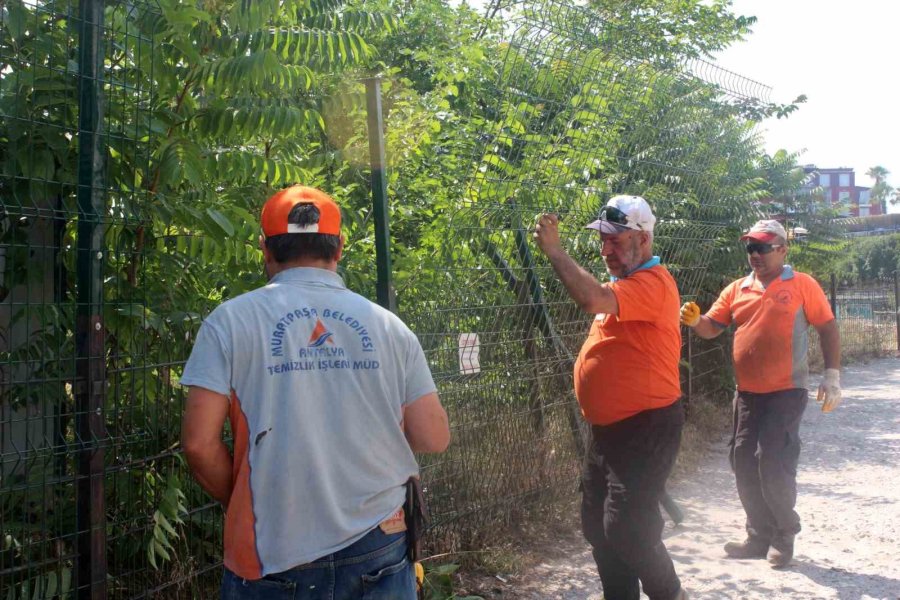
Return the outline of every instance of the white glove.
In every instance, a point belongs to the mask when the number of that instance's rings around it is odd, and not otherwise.
[[[817,394],[817,402],[822,404],[821,409],[823,413],[829,413],[840,404],[842,398],[840,384],[840,373],[838,369],[825,369],[824,375]]]

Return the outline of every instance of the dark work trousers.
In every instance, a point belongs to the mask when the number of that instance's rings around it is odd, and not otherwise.
[[[587,540],[592,546],[606,600],[638,600],[640,593],[639,581],[650,600],[672,600],[681,588],[671,559],[661,539],[664,523],[658,507],[679,449],[685,412],[680,400],[669,406],[641,412],[627,419],[605,426],[592,426],[590,446],[586,455],[582,478],[582,529]]]
[[[796,477],[801,445],[799,437],[800,424],[808,399],[807,389],[790,389],[769,393],[751,393],[737,390],[734,401],[733,435],[731,444],[730,459],[739,496],[747,517],[746,526],[749,537],[768,543],[777,535],[793,535],[800,531],[800,519],[794,509],[797,495]]]

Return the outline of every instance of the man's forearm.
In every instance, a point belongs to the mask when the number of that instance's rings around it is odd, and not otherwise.
[[[824,365],[826,369],[840,369],[840,335],[836,320],[833,320],[818,329],[819,336]]]
[[[594,314],[599,313],[618,314],[618,305],[614,293],[602,284],[598,282],[594,276],[582,267],[563,250],[559,249],[547,254],[553,268],[562,283],[571,297],[581,309]]]
[[[227,508],[233,486],[232,477],[233,460],[226,445],[220,442],[214,446],[203,451],[185,452],[187,459],[193,475],[205,491]]]
[[[721,334],[724,330],[708,317],[701,315],[698,323],[693,328],[695,334],[704,339],[711,339],[716,337]]]

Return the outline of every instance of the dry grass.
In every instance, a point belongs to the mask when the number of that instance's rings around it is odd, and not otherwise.
[[[692,399],[688,411],[688,417],[682,435],[682,443],[675,469],[671,478],[673,480],[679,480],[691,475],[696,468],[709,454],[714,444],[730,433],[732,425],[732,397],[730,393],[713,398],[704,396]]]
[[[897,327],[896,322],[889,320],[877,320],[856,318],[838,319],[841,342],[842,364],[851,364],[857,362],[866,362],[875,358],[895,355],[898,351],[897,340]],[[818,335],[815,330],[811,329],[809,344],[809,362],[811,370],[819,373],[823,369],[823,364]]]
[[[443,554],[426,560],[426,565],[454,563],[461,567],[454,576],[456,591],[459,595],[476,594],[487,598],[502,597],[513,598],[516,586],[513,580],[540,562],[567,557],[575,549],[585,547],[580,531],[579,509],[580,497],[574,493],[531,506],[517,507],[508,523],[481,536],[473,547],[478,549]],[[672,479],[677,480],[689,476],[712,450],[712,446],[731,430],[731,398],[724,395],[719,398],[693,398],[683,433],[681,450]]]

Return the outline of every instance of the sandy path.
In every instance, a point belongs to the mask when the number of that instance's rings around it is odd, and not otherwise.
[[[843,373],[844,403],[836,412],[823,416],[812,397],[800,432],[804,445],[800,461],[798,509],[805,527],[797,538],[794,562],[787,570],[772,570],[764,560],[734,560],[724,558],[722,547],[727,540],[743,539],[743,513],[736,494],[724,439],[704,465],[689,480],[678,483],[670,491],[686,513],[683,525],[665,530],[666,542],[684,586],[694,599],[791,599],[900,600],[900,359],[883,359],[867,365],[850,367]],[[568,559],[541,564],[523,578],[528,584],[502,596],[528,599],[601,600],[593,558],[584,544],[576,541]]]

